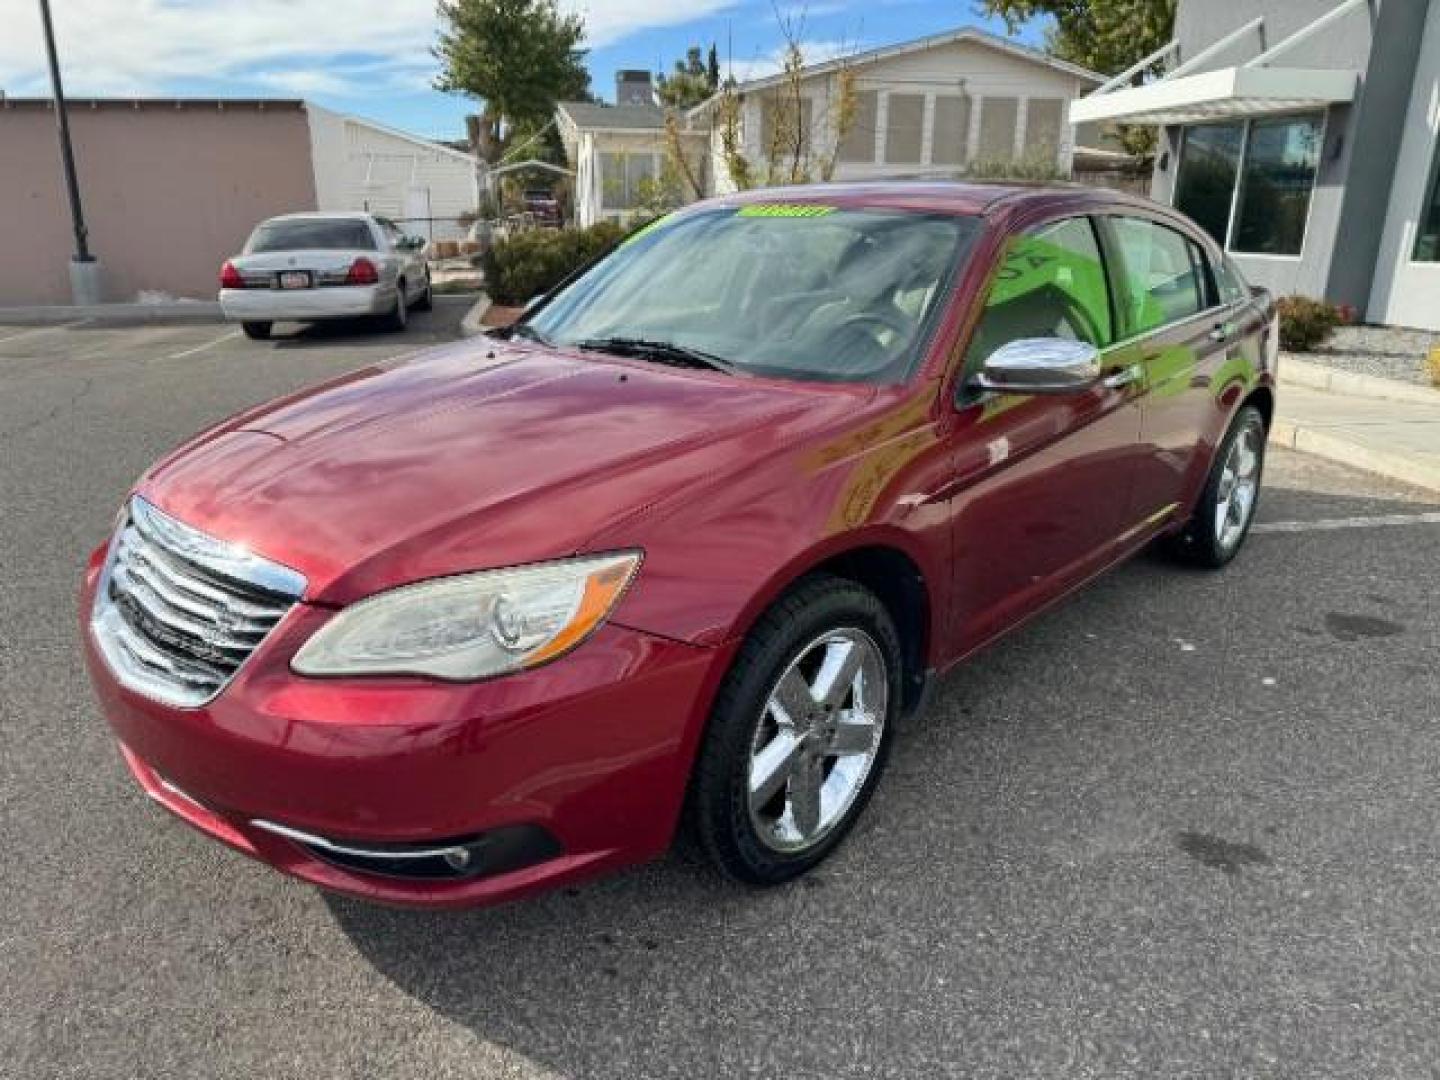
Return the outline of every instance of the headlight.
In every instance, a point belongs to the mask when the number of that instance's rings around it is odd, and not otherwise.
[[[504,570],[480,572],[405,586],[372,596],[347,608],[319,630],[296,654],[291,667],[303,675],[410,674],[457,680],[477,680],[543,664],[576,647],[603,622],[623,594],[642,561],[637,551]]]

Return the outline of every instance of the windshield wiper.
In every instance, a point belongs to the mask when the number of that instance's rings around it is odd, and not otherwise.
[[[581,340],[574,346],[582,350],[608,352],[616,355],[650,360],[675,366],[715,370],[734,375],[736,369],[734,365],[713,354],[672,342],[629,337],[611,337]]]

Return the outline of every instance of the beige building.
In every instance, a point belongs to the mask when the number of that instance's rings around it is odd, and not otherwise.
[[[213,300],[223,258],[238,251],[259,220],[282,213],[305,210],[366,210],[394,218],[406,232],[437,239],[461,234],[458,216],[478,205],[476,159],[444,146],[355,117],[340,115],[299,100],[71,100],[70,125],[91,248],[103,266],[101,284],[105,301],[131,301],[148,292]],[[58,147],[53,103],[48,99],[0,99],[0,213],[8,256],[0,259],[0,306],[69,303],[69,268],[73,239]]]
[[[970,172],[986,172],[1020,163],[1068,177],[1077,141],[1068,120],[1069,104],[1104,81],[1103,76],[977,29],[964,28],[808,66],[800,79],[798,113],[785,77],[778,75],[741,83],[733,90],[739,102],[738,134],[751,171],[762,183],[788,177],[789,168],[772,169],[779,141],[795,147],[787,132],[800,134],[802,170],[817,180],[833,157],[835,181],[921,176],[951,177]],[[556,119],[576,173],[576,216],[580,223],[632,215],[645,181],[658,178],[666,160],[665,112],[653,102],[640,101],[629,84],[626,105],[561,104]],[[679,118],[693,174],[708,195],[734,190],[722,147],[721,95],[717,95]],[[842,78],[854,79],[856,116],[839,141],[837,118]]]

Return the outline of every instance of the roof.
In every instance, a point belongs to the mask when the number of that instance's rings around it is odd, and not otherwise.
[[[714,198],[692,206],[720,205],[737,206],[752,203],[778,203],[814,201],[841,205],[887,207],[971,215],[984,214],[1003,203],[1021,201],[1090,198],[1116,202],[1135,203],[1137,199],[1125,193],[1106,189],[1101,191],[1079,184],[1045,184],[1020,181],[980,182],[920,180],[914,181],[887,180],[850,183],[829,183],[753,190]]]
[[[296,110],[306,107],[304,100],[287,98],[184,98],[138,97],[88,98],[67,95],[66,102],[68,110],[129,109],[213,109],[217,111],[228,109],[253,109],[260,112],[269,109]],[[20,98],[0,97],[0,109],[54,109],[54,99],[50,97]]]
[[[585,130],[662,130],[665,124],[665,111],[657,105],[610,105],[574,102],[562,102],[557,107],[576,127]]]
[[[1102,120],[1136,124],[1169,125],[1317,109],[1336,103],[1353,101],[1359,77],[1356,71],[1273,68],[1244,66],[1219,69],[1182,77],[1172,77],[1135,87],[1092,96],[1071,103],[1070,120],[1071,124]]]
[[[1106,81],[1106,76],[1047,54],[1042,51],[971,25],[950,31],[878,48],[805,67],[802,73],[807,77],[819,75],[958,43],[969,42],[996,49],[1023,60],[1043,65],[1098,86]],[[780,84],[786,77],[782,72],[777,74],[741,83],[735,89],[741,93],[764,89]],[[713,105],[721,94],[716,94],[690,110],[689,115],[695,116]]]
[[[302,103],[307,111],[326,113],[347,123],[358,125],[449,158],[461,160],[473,166],[478,164],[478,157],[455,149],[442,143],[406,132],[356,115],[335,112],[310,102]]]
[[[370,220],[379,216],[366,211],[350,211],[338,210],[336,211],[300,211],[274,215],[264,220],[273,221],[299,219],[348,219]]]

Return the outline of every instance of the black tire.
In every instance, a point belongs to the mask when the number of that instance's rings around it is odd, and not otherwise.
[[[885,767],[901,705],[903,655],[899,638],[888,612],[872,593],[850,580],[817,574],[801,581],[762,616],[750,633],[719,690],[697,757],[686,807],[688,831],[706,857],[731,878],[765,887],[791,880],[823,861],[844,839],[864,809]],[[883,661],[886,704],[877,749],[847,809],[809,847],[798,851],[778,851],[762,838],[751,815],[749,796],[750,759],[760,725],[765,722],[767,702],[777,683],[803,653],[829,631],[859,630],[876,646]]]
[[[383,325],[385,329],[397,332],[403,332],[408,326],[408,307],[405,297],[406,282],[402,279],[397,282],[397,297],[393,309],[383,317]]]
[[[415,302],[414,309],[421,312],[430,312],[433,308],[433,285],[430,277],[427,273],[425,284],[425,288],[419,299]]]
[[[1253,523],[1262,485],[1267,432],[1266,420],[1257,408],[1246,405],[1240,410],[1217,450],[1210,473],[1190,519],[1180,532],[1168,539],[1165,546],[1171,555],[1183,562],[1209,569],[1221,569],[1239,553]],[[1254,493],[1239,529],[1233,536],[1223,538],[1216,522],[1221,506],[1226,469],[1236,445],[1241,439],[1247,439],[1257,458],[1254,473]]]
[[[268,321],[244,321],[241,327],[246,337],[252,340],[268,340],[271,335],[273,323]]]

